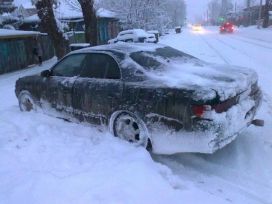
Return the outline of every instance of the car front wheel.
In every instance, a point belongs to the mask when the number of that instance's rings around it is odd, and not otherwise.
[[[35,112],[36,108],[36,105],[34,100],[31,94],[27,91],[21,91],[18,97],[20,110],[24,112],[29,112],[34,110]]]
[[[138,146],[142,146],[146,148],[149,151],[153,150],[152,149],[151,140],[149,139],[147,130],[143,121],[140,120],[132,114],[128,113],[122,113],[118,115],[114,121],[113,126],[113,132],[115,136],[134,144]]]

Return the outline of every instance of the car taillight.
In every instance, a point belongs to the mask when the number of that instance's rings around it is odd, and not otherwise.
[[[195,116],[198,117],[202,117],[204,113],[204,112],[209,111],[211,110],[211,106],[209,105],[193,105],[192,107],[192,111]]]

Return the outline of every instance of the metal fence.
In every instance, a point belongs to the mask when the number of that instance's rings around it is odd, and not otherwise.
[[[37,60],[33,54],[33,48],[38,45],[36,45],[37,43],[36,36],[29,36],[25,37],[11,38],[0,39],[0,74],[11,72],[17,70],[23,69],[30,65],[38,63],[37,62]],[[38,39],[40,46],[42,50],[42,59],[45,60],[52,58],[54,55],[54,50],[53,45],[51,41],[47,35],[41,35]]]

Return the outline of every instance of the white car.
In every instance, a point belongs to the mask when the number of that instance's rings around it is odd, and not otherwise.
[[[155,35],[150,33],[148,33],[144,30],[140,29],[133,29],[129,30],[121,31],[116,38],[112,39],[108,41],[109,44],[114,43],[121,42],[119,41],[126,42],[142,42],[155,43],[156,41]]]

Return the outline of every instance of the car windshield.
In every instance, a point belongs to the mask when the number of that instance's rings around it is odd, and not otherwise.
[[[167,67],[166,65],[173,61],[181,59],[185,61],[192,59],[197,59],[192,56],[177,50],[170,47],[165,47],[163,48],[158,48],[154,51],[139,51],[131,53],[130,56],[133,60],[144,68],[148,70],[157,70],[164,69]]]

